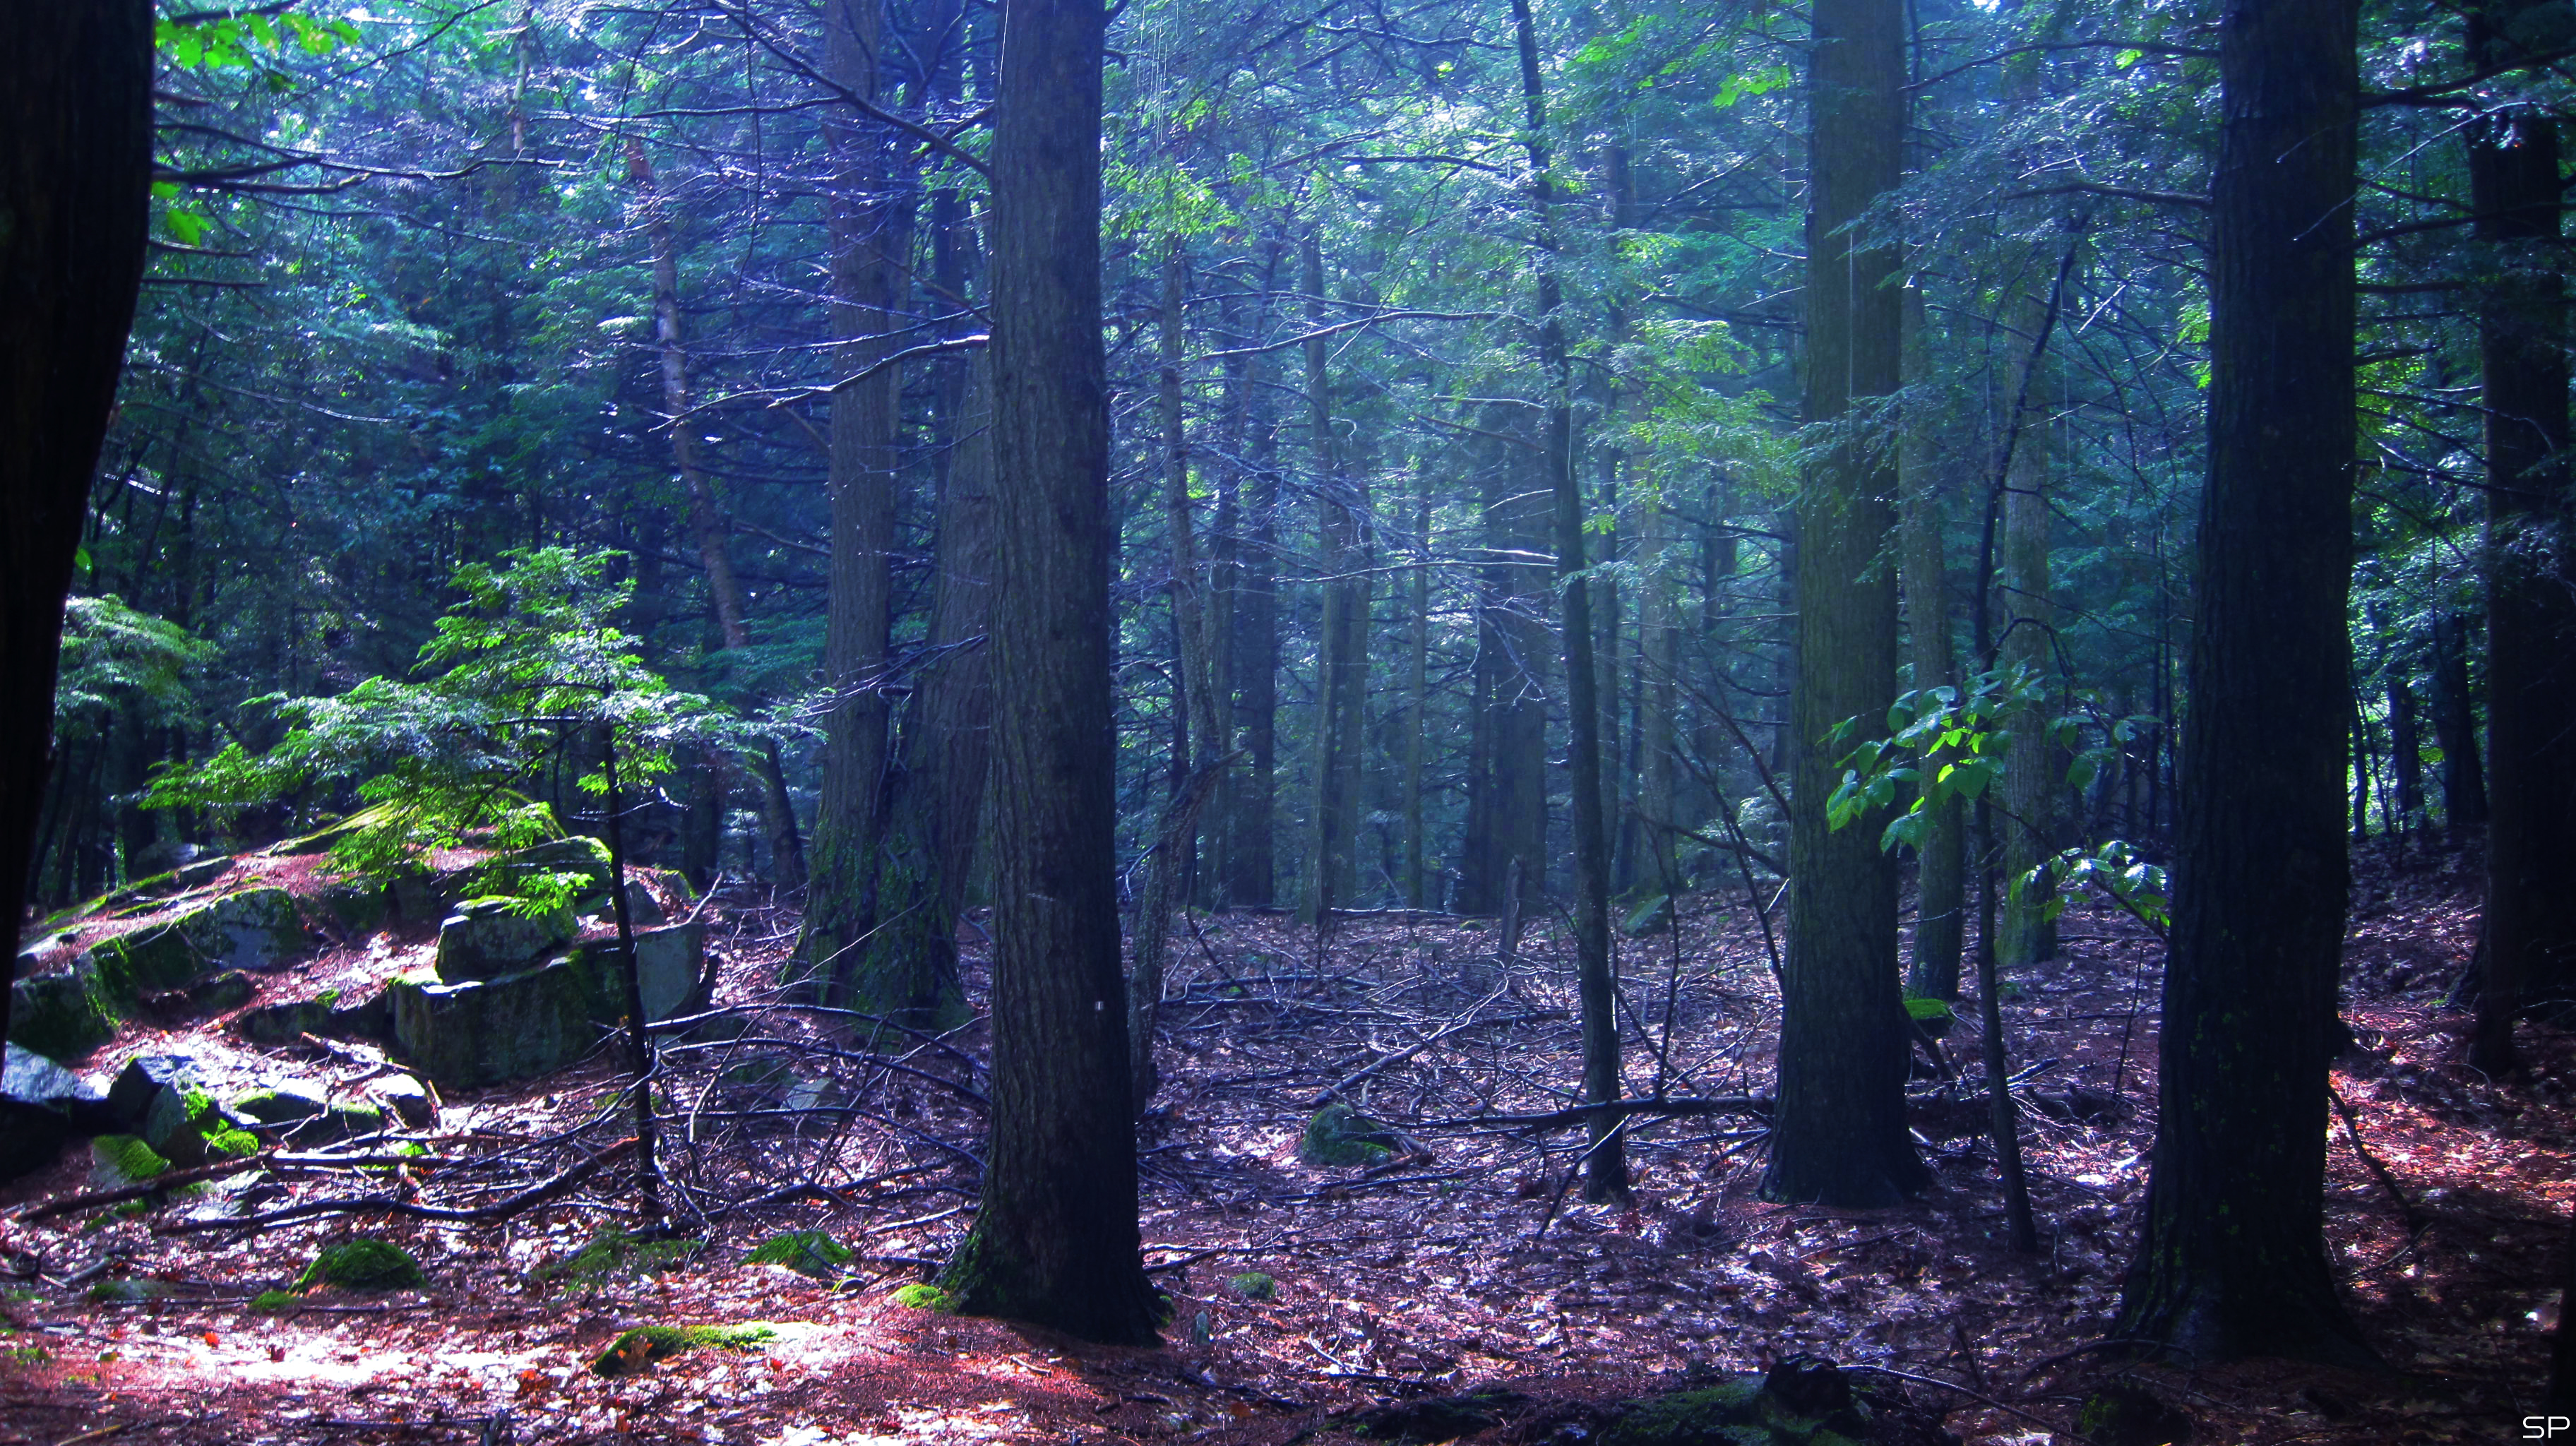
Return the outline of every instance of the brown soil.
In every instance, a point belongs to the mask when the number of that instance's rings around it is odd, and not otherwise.
[[[2154,940],[2124,917],[2071,912],[2064,959],[2031,972],[2005,1006],[2018,1063],[2054,1058],[2021,1092],[2043,1252],[2007,1253],[1989,1153],[1970,1135],[1936,1141],[1941,1188],[1919,1205],[1859,1213],[1764,1204],[1750,1118],[1683,1118],[1639,1131],[1634,1206],[1587,1206],[1561,1193],[1574,1139],[1460,1123],[1482,1112],[1536,1113],[1565,1103],[1577,1075],[1564,940],[1537,934],[1512,971],[1497,968],[1492,924],[1398,913],[1339,924],[1317,970],[1312,936],[1272,917],[1201,918],[1176,945],[1160,1104],[1142,1126],[1145,1241],[1177,1311],[1163,1351],[1103,1350],[1025,1328],[908,1310],[890,1297],[954,1244],[972,1201],[979,1027],[938,1043],[829,1043],[791,1010],[755,1014],[749,1037],[674,1054],[665,1091],[672,1189],[710,1248],[684,1267],[561,1291],[531,1286],[527,1272],[608,1224],[639,1225],[622,1164],[558,1201],[485,1225],[347,1213],[256,1228],[186,1228],[239,1206],[185,1198],[131,1219],[96,1211],[0,1225],[0,1266],[17,1274],[0,1379],[0,1441],[474,1442],[504,1408],[525,1442],[1293,1441],[1346,1439],[1354,1407],[1501,1382],[1530,1397],[1478,1441],[1536,1442],[1585,1403],[1671,1386],[1693,1367],[1753,1371],[1797,1350],[1924,1379],[1899,1386],[1972,1441],[2063,1440],[2087,1394],[2120,1378],[2193,1415],[2201,1442],[2511,1440],[2542,1379],[2570,1206],[2568,1033],[2529,1029],[2532,1078],[2491,1082],[2459,1064],[2461,1021],[2438,1003],[2474,932],[2474,880],[2454,858],[2371,856],[2355,896],[2346,1011],[2365,1047],[2338,1064],[2335,1084],[2403,1200],[2378,1183],[2338,1124],[2329,1160],[2327,1236],[2357,1316],[2392,1368],[2366,1376],[2266,1361],[2206,1370],[2119,1363],[2101,1351],[2145,1182],[2154,1106]],[[1632,1090],[1651,1088],[1671,1008],[1665,1083],[1675,1097],[1766,1091],[1776,1004],[1761,934],[1747,908],[1691,899],[1679,935],[1622,941]],[[382,1194],[436,1206],[480,1206],[542,1181],[622,1136],[606,1059],[532,1086],[451,1098],[429,1158],[394,1177],[302,1163],[255,1209]],[[403,1243],[428,1267],[430,1288],[378,1297],[325,1291],[285,1316],[248,1313],[249,1295],[289,1284],[321,1242],[361,1231]],[[1395,1052],[1462,1025],[1348,1092],[1423,1148],[1366,1171],[1303,1167],[1294,1144],[1320,1092]],[[777,1322],[779,1338],[752,1353],[700,1348],[625,1381],[596,1378],[584,1362],[628,1324]],[[794,921],[732,896],[711,910],[729,1003],[755,1007]],[[752,1243],[786,1228],[825,1228],[862,1255],[844,1289],[740,1260]],[[361,1056],[257,1058],[248,1065],[355,1086],[378,1067]],[[0,1190],[0,1207],[84,1189],[84,1159]],[[159,1279],[172,1294],[137,1306],[88,1302],[91,1281]],[[148,1033],[148,1048],[208,1049],[213,1024]],[[1276,1278],[1276,1300],[1247,1301],[1229,1281],[1254,1270]],[[760,1086],[740,1066],[766,1058],[790,1073]]]

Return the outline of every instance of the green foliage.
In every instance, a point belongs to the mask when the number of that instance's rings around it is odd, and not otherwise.
[[[681,1265],[705,1249],[705,1241],[698,1239],[642,1241],[615,1227],[607,1227],[592,1236],[578,1251],[544,1262],[531,1271],[531,1279],[539,1285],[593,1286],[613,1277],[662,1271]]]
[[[294,1293],[274,1289],[261,1292],[252,1298],[247,1307],[253,1312],[263,1314],[283,1313],[294,1309],[302,1304],[301,1298]]]
[[[618,1377],[640,1374],[659,1362],[700,1346],[750,1351],[778,1337],[776,1329],[760,1322],[735,1325],[669,1326],[659,1325],[633,1328],[621,1333],[590,1362],[590,1369],[601,1376]]]
[[[133,608],[114,595],[70,597],[66,602],[55,700],[56,734],[63,739],[94,736],[117,709],[148,705],[170,715],[188,707],[188,675],[213,657],[213,646],[173,624]]]
[[[675,742],[726,736],[728,724],[705,698],[676,691],[641,662],[637,641],[613,622],[632,594],[632,580],[605,577],[617,553],[583,554],[557,547],[504,553],[504,567],[467,564],[453,578],[464,599],[442,616],[419,654],[415,682],[371,677],[340,697],[266,698],[291,726],[283,741],[256,755],[236,743],[199,764],[164,773],[147,789],[146,806],[230,811],[345,790],[364,804],[330,848],[339,868],[373,880],[413,870],[426,852],[475,840],[503,850],[531,846],[561,832],[553,811],[524,792],[549,765],[568,755],[583,761],[580,788],[596,794],[606,788],[594,741],[603,729],[613,734],[622,775],[630,787],[647,787],[669,772]],[[570,876],[535,871],[513,881],[520,908],[533,916],[571,903]]]
[[[1229,1284],[1233,1291],[1242,1299],[1259,1302],[1273,1300],[1277,1294],[1276,1280],[1268,1274],[1257,1272],[1246,1272],[1231,1277]]]
[[[896,1290],[891,1297],[895,1303],[906,1308],[942,1313],[953,1313],[958,1299],[954,1294],[927,1282],[912,1282]]]
[[[1394,1153],[1379,1126],[1359,1115],[1350,1105],[1337,1102],[1322,1107],[1310,1119],[1299,1141],[1298,1156],[1307,1165],[1331,1168],[1372,1165],[1387,1159]]]

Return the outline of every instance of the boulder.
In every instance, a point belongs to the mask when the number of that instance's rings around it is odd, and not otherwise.
[[[100,942],[92,949],[112,982],[125,994],[184,987],[205,973],[226,969],[266,970],[303,957],[311,950],[308,932],[293,897],[280,887],[246,889],[185,911],[168,921]]]
[[[131,1061],[110,1088],[108,1104],[115,1117],[156,1154],[185,1166],[204,1163],[210,1154],[249,1154],[257,1143],[203,1088],[195,1061],[182,1055],[141,1056]]]
[[[1394,1154],[1395,1139],[1374,1122],[1367,1120],[1346,1103],[1335,1102],[1322,1107],[1311,1117],[1300,1139],[1297,1156],[1305,1165],[1328,1168],[1373,1165],[1388,1159]]]
[[[435,1128],[438,1116],[436,1099],[421,1081],[409,1075],[397,1074],[372,1080],[366,1087],[369,1097],[404,1125],[417,1129]]]
[[[244,1011],[232,1020],[232,1028],[252,1043],[270,1047],[299,1045],[306,1034],[335,1039],[383,1041],[391,1038],[391,1009],[387,992],[380,988],[360,1003],[349,1004],[334,990],[314,999],[266,1005]]]
[[[661,926],[667,922],[668,916],[656,898],[640,879],[630,878],[627,885],[627,894],[630,924],[638,930]],[[603,897],[583,903],[587,916],[596,919],[601,925],[613,928],[616,922],[613,898]]]
[[[181,1094],[199,1087],[199,1066],[192,1058],[181,1055],[143,1055],[129,1060],[108,1090],[107,1103],[114,1120],[120,1128],[135,1132],[151,1113],[157,1101],[166,1094]]]
[[[112,1038],[124,1010],[114,998],[96,959],[86,952],[56,971],[17,980],[11,984],[10,1040],[45,1055],[61,1057],[79,1056]]]
[[[158,1177],[169,1169],[171,1162],[150,1149],[142,1140],[130,1135],[104,1135],[91,1140],[92,1164],[90,1174],[91,1184],[101,1188],[120,1188]]]
[[[49,1109],[63,1116],[76,1133],[95,1134],[116,1128],[115,1116],[109,1106],[106,1092],[92,1081],[52,1059],[12,1044],[5,1046],[5,1070],[0,1070],[0,1096]]]
[[[555,909],[531,916],[517,910],[519,900],[504,895],[467,900],[442,923],[438,939],[436,967],[441,980],[450,983],[488,979],[529,969],[547,960],[576,937],[575,919],[570,909]]]
[[[255,1090],[228,1101],[227,1108],[259,1126],[290,1127],[323,1116],[329,1109],[326,1092],[319,1087],[290,1083],[283,1085]]]
[[[1629,937],[1642,937],[1662,932],[1670,928],[1673,920],[1673,909],[1671,895],[1658,894],[1647,897],[1626,914],[1621,925],[1622,933]]]
[[[451,979],[438,965],[400,977],[390,987],[394,1040],[420,1072],[444,1088],[463,1088],[533,1078],[567,1066],[590,1053],[627,1012],[618,946],[611,940],[596,942],[532,968],[488,978]],[[635,949],[646,1014],[649,1019],[671,1018],[687,1009],[698,993],[703,961],[704,926],[688,925],[636,932]]]
[[[549,881],[563,886],[578,911],[587,912],[598,901],[607,898],[612,870],[611,854],[603,842],[585,835],[573,835],[495,856],[465,874],[464,881],[477,894],[525,895],[531,887]]]

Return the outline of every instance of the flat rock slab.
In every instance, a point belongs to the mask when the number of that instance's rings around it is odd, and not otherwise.
[[[562,1068],[588,1055],[626,1015],[625,988],[615,943],[603,940],[536,967],[487,979],[448,980],[435,968],[398,978],[391,987],[395,1042],[420,1072],[443,1088],[465,1088],[535,1078]],[[704,949],[703,925],[682,925],[635,933],[635,950],[647,1019],[669,1018],[683,1011],[698,993]]]

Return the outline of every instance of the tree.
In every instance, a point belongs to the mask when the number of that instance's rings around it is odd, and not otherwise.
[[[939,1278],[963,1313],[1017,1317],[1104,1342],[1147,1345],[1156,1339],[1157,1299],[1142,1267],[1115,874],[1115,811],[1108,584],[1114,534],[1108,507],[1108,416],[1100,298],[1100,121],[1105,11],[1099,0],[1007,0],[992,159],[991,289],[994,440],[999,562],[992,635],[999,689],[993,737],[994,881],[992,1109],[982,1197],[974,1226]]]
[[[2487,471],[2486,548],[2490,809],[2477,1023],[2468,1058],[2478,1068],[2498,1075],[2517,1068],[2514,1018],[2532,1003],[2576,998],[2576,835],[2566,827],[2576,803],[2576,573],[2566,550],[2576,539],[2576,498],[2563,454],[2570,442],[2565,285],[2559,271],[2561,181],[2558,121],[2545,115],[2509,112],[2483,117],[2471,132],[2468,158],[2476,235],[2495,278],[2483,291],[2478,324]],[[2475,64],[2526,63],[2558,23],[2549,6],[2494,0],[2468,12],[2468,53]]]
[[[90,5],[8,5],[0,20],[0,240],[0,395],[7,435],[0,443],[0,589],[0,675],[11,679],[19,700],[0,724],[0,917],[17,927],[51,759],[54,683],[64,610],[100,444],[110,420],[144,260],[151,158],[152,6],[145,0],[102,0]],[[8,1031],[8,1004],[0,999],[0,1036]]]
[[[2199,526],[2170,945],[2163,988],[2158,1127],[2143,1233],[2125,1281],[2117,1334],[2214,1359],[2262,1353],[2360,1364],[2372,1360],[2336,1293],[2322,1234],[2328,1060],[2345,918],[2348,867],[2340,798],[2350,692],[2346,620],[2355,444],[2353,223],[2358,6],[2350,0],[2244,0],[2221,31],[2222,132],[2213,189],[2208,468]]]
[[[1791,703],[1793,766],[1788,944],[1783,969],[1777,1100],[1764,1193],[1770,1198],[1852,1206],[1885,1205],[1918,1193],[1930,1179],[1907,1134],[1902,1090],[1908,1028],[1899,990],[1896,875],[1869,829],[1833,830],[1824,804],[1838,777],[1826,734],[1845,718],[1883,715],[1895,694],[1897,583],[1888,556],[1894,530],[1895,458],[1879,411],[1900,387],[1900,302],[1893,249],[1859,235],[1872,205],[1898,185],[1902,126],[1902,11],[1892,0],[1818,0],[1809,88],[1812,183],[1808,222],[1808,327],[1803,418],[1817,438],[1798,491],[1797,664]]]

